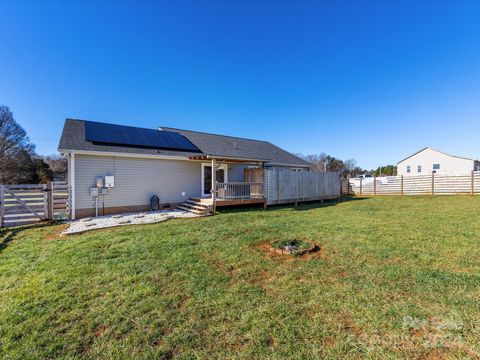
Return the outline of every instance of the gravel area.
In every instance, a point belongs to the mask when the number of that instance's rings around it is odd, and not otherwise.
[[[120,226],[139,224],[147,224],[161,222],[173,218],[190,218],[199,217],[199,215],[184,211],[176,210],[161,210],[163,211],[149,212],[129,213],[117,215],[102,216],[82,219],[71,222],[69,227],[60,234],[62,235],[66,235],[84,232],[90,230]]]

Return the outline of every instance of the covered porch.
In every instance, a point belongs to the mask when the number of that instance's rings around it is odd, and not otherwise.
[[[195,155],[189,159],[201,162],[202,169],[201,174],[201,196],[192,200],[215,207],[219,207],[246,204],[265,204],[264,177],[264,165],[266,160],[232,158],[220,157],[209,155]],[[236,169],[234,177],[232,173],[232,167]],[[239,170],[242,170],[240,175]]]

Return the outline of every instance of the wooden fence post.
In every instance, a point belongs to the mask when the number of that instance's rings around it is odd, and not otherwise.
[[[280,191],[279,186],[280,186],[279,183],[279,174],[277,169],[274,170],[274,171],[276,178],[276,195],[277,205],[279,202],[279,196],[280,194],[279,189]]]
[[[363,178],[360,178],[360,196],[362,196],[363,192],[362,191],[363,189],[362,188]]]
[[[373,186],[374,190],[373,188],[374,192],[374,197],[376,194],[376,185],[377,181],[376,180],[376,175],[374,178],[374,182]]]
[[[45,192],[45,204],[44,202],[45,211],[44,215],[46,220],[53,220],[54,214],[53,194],[54,188],[53,183],[52,181],[48,181],[46,185]]]
[[[435,191],[435,172],[432,172],[432,179],[431,190],[431,194],[434,195]]]
[[[343,182],[342,175],[339,175],[340,181],[340,193],[339,197],[342,197],[343,195]]]
[[[2,185],[0,185],[0,228],[3,228],[4,226],[4,216],[5,212],[4,197],[4,186]]]
[[[404,193],[404,177],[405,176],[401,175],[401,194],[403,197]]]
[[[475,194],[474,183],[474,177],[475,173],[473,169],[471,172],[471,195],[473,196]]]

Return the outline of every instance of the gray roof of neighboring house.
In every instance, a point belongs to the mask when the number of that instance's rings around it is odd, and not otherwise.
[[[209,155],[230,158],[236,158],[263,161],[273,164],[279,164],[297,166],[310,166],[308,162],[268,142],[264,141],[228,136],[185,130],[163,127],[161,129],[180,133],[193,143],[202,153],[197,153],[148,148],[144,148],[93,143],[85,140],[85,120],[71,119],[66,119],[59,145],[59,150],[64,151],[89,151],[110,152],[134,154],[143,154],[169,156],[180,156]]]

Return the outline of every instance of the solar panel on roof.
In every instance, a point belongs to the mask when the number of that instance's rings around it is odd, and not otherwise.
[[[141,128],[93,122],[85,122],[85,140],[97,143],[151,148],[177,150],[195,152],[201,152],[198,148],[186,138],[177,132]]]

